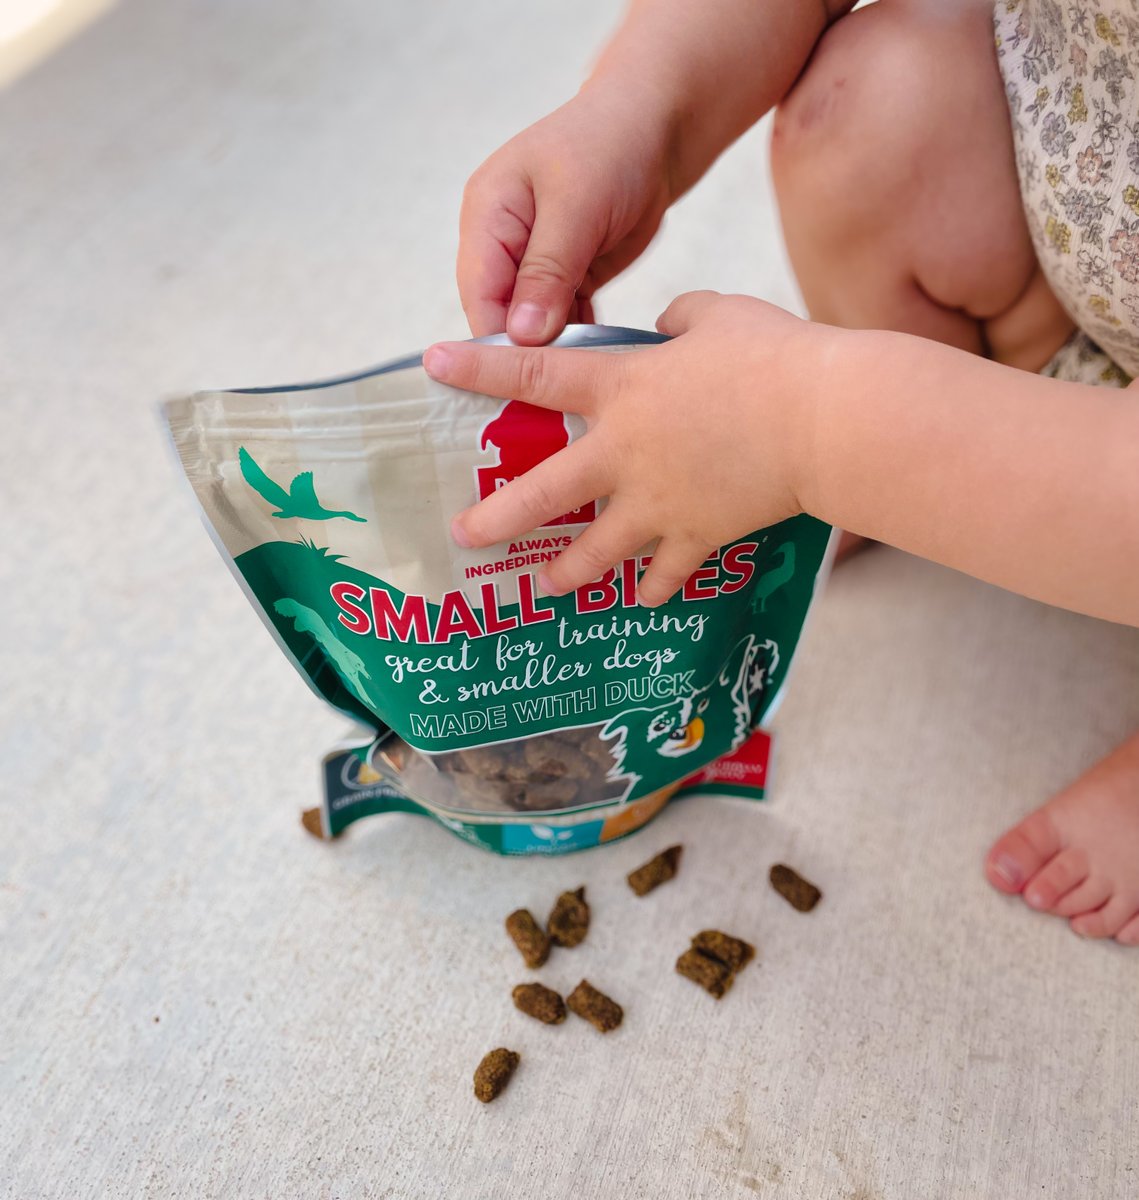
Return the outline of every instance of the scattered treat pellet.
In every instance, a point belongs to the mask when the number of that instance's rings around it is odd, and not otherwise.
[[[755,955],[755,948],[747,942],[717,930],[703,930],[691,939],[691,946],[676,961],[677,972],[702,987],[718,1000],[731,988],[736,973],[747,965]]]
[[[623,1018],[623,1010],[620,1005],[593,987],[588,981],[583,979],[565,1001],[572,1012],[589,1022],[603,1034],[619,1027]]]
[[[734,973],[726,963],[705,954],[694,947],[690,947],[676,960],[676,972],[698,984],[716,999],[721,998],[730,988],[734,980]]]
[[[701,953],[722,962],[733,972],[738,972],[755,956],[755,948],[742,940],[716,930],[704,930],[692,938],[692,947]]]
[[[675,876],[683,848],[680,844],[667,849],[628,875],[627,882],[637,896],[643,896]]]
[[[303,811],[301,818],[301,822],[306,832],[319,839],[324,839],[321,809],[317,807]]]
[[[520,952],[527,966],[532,969],[540,968],[547,960],[550,949],[550,939],[537,923],[528,909],[520,909],[511,913],[505,920],[506,931]]]
[[[804,913],[812,910],[822,897],[821,891],[791,868],[782,864],[776,864],[771,867],[769,876],[772,887],[797,910]]]
[[[585,888],[581,887],[574,892],[564,891],[559,897],[548,919],[547,931],[551,941],[560,946],[568,948],[574,947],[584,940],[589,927],[590,911],[585,899]]]
[[[474,1074],[474,1093],[477,1099],[484,1103],[490,1103],[505,1089],[520,1061],[520,1054],[505,1048],[497,1048],[486,1054],[479,1064]]]
[[[524,1013],[546,1024],[558,1024],[564,1022],[566,1015],[566,1006],[561,996],[551,989],[539,983],[519,984],[513,990],[512,995],[515,1006]]]

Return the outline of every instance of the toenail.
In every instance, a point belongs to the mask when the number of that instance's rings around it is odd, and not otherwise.
[[[1009,885],[1015,887],[1020,885],[1023,880],[1023,875],[1017,863],[1009,855],[1001,855],[994,862],[993,866],[996,873]]]

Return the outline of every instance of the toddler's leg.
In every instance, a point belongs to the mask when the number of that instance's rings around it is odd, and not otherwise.
[[[828,32],[776,118],[771,156],[789,254],[812,318],[829,324],[910,332],[1033,370],[1042,367],[1074,329],[1039,274],[1023,211],[1015,171],[1009,118],[995,56],[991,0],[881,0],[838,21]]]
[[[1031,245],[1015,172],[1009,118],[994,52],[990,0],[882,0],[835,23],[777,115],[772,145],[772,163],[789,253],[812,318],[847,327],[888,328],[924,336],[1034,372],[1043,367],[1074,329],[1040,272]],[[1138,735],[995,843],[985,864],[989,880],[1002,891],[1023,894],[1029,905],[1070,918],[1076,932],[1139,945],[1139,742]]]

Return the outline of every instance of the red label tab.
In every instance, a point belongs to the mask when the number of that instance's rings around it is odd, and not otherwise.
[[[728,784],[738,787],[748,787],[761,790],[765,787],[772,748],[772,736],[765,731],[759,730],[754,733],[733,753],[722,757],[688,778],[681,784],[681,788],[715,784]]]
[[[570,437],[563,413],[512,400],[481,430],[480,450],[493,446],[498,452],[498,463],[475,469],[479,499],[485,499],[507,483],[530,470],[569,444]],[[595,520],[596,504],[591,502],[584,506],[547,522],[547,526],[583,523]]]

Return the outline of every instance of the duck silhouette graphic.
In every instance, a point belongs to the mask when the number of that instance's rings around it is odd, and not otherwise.
[[[363,523],[367,520],[347,510],[329,510],[322,505],[316,495],[312,471],[299,472],[293,479],[288,491],[272,480],[262,469],[245,448],[241,447],[238,454],[241,472],[249,486],[271,504],[277,506],[278,510],[270,515],[279,519],[298,518],[310,520],[328,520],[339,517]]]
[[[485,499],[507,483],[529,471],[551,456],[569,445],[570,437],[563,413],[511,399],[483,428],[480,435],[479,448],[485,450],[493,446],[498,453],[498,463],[476,468],[479,499]],[[591,502],[581,508],[550,521],[549,525],[590,522],[596,517],[595,504]]]
[[[766,611],[766,603],[773,593],[790,581],[794,577],[796,563],[795,546],[791,541],[780,545],[774,552],[778,560],[770,569],[761,573],[757,581],[751,607],[752,613]]]

